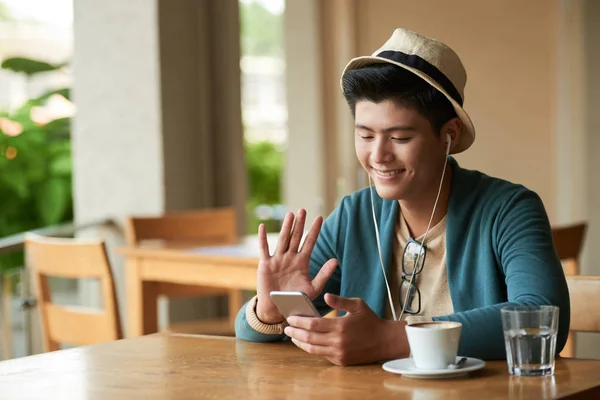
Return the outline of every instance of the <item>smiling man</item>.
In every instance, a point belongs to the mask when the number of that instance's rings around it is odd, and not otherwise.
[[[290,338],[300,348],[312,354],[325,357],[337,365],[361,364],[408,357],[409,349],[404,326],[417,321],[457,321],[463,324],[459,355],[486,359],[506,358],[500,314],[501,307],[511,304],[551,304],[561,308],[556,354],[564,347],[569,327],[569,295],[563,271],[554,249],[548,217],[540,198],[527,188],[471,170],[462,169],[451,155],[469,149],[475,138],[475,129],[463,107],[466,72],[457,54],[443,43],[404,29],[397,29],[386,43],[372,55],[353,59],[342,73],[342,90],[355,120],[354,138],[357,158],[375,185],[346,196],[327,219],[317,218],[301,246],[306,216],[305,210],[285,216],[276,250],[270,255],[264,225],[259,228],[261,259],[258,269],[257,295],[241,309],[236,322],[236,337],[246,340],[265,342]],[[285,320],[269,297],[273,290],[305,292],[323,316],[334,308],[341,313],[337,318],[291,317]]]

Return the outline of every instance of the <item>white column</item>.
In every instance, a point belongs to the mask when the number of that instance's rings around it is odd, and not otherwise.
[[[351,112],[343,95],[340,83],[341,74],[349,61],[358,55],[358,30],[357,19],[358,5],[355,0],[329,0],[321,3],[322,13],[322,29],[323,55],[322,66],[324,73],[323,81],[326,147],[326,165],[327,205],[328,209],[332,209],[337,206],[342,197],[364,187],[365,179],[361,179],[364,171],[356,158],[354,142],[354,123]]]
[[[82,223],[108,217],[121,218],[129,213],[152,214],[164,211],[164,168],[162,143],[158,16],[156,0],[133,0],[125,2],[118,0],[74,0],[74,74],[73,99],[77,108],[73,124],[72,138],[74,179],[73,183],[75,216],[77,222]],[[125,295],[123,284],[124,276],[121,257],[110,254],[122,313]],[[82,303],[97,304],[98,294],[93,285],[85,284],[80,287]],[[122,244],[122,236],[104,236],[110,247]]]
[[[319,0],[287,0],[285,11],[285,49],[288,115],[288,145],[286,153],[283,184],[284,188],[284,201],[291,211],[295,212],[300,208],[306,208],[309,220],[325,213],[325,185],[324,174],[325,168],[323,107],[322,96],[321,45],[319,9]]]
[[[585,66],[583,20],[583,6],[581,1],[559,0],[557,50],[557,91],[555,148],[556,154],[555,172],[556,186],[556,224],[566,224],[586,219],[588,206],[585,191],[587,171],[586,151],[585,96],[586,78],[584,72]]]

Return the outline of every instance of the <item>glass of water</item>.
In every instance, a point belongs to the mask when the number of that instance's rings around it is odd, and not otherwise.
[[[509,372],[514,375],[521,376],[546,376],[554,374],[554,365],[559,309],[554,306],[508,306],[501,309],[502,320]]]

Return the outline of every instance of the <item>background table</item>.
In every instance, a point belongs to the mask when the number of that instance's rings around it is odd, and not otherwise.
[[[119,248],[116,252],[125,257],[126,279],[126,336],[132,337],[158,332],[157,311],[157,299],[161,291],[159,285],[163,283],[173,283],[231,289],[256,290],[256,276],[259,259],[258,240],[256,235],[243,237],[238,245],[198,247],[190,243],[176,242],[151,242],[142,246]],[[278,234],[269,234],[268,239],[271,252],[275,249]],[[233,301],[229,312],[236,314],[238,310],[238,302]]]
[[[199,398],[314,399],[448,399],[486,399],[600,398],[600,361],[567,359],[557,360],[555,377],[531,378],[509,376],[505,361],[489,362],[485,369],[462,378],[431,381],[409,379],[382,370],[381,365],[337,367],[320,357],[309,355],[288,342],[271,344],[251,343],[231,338],[184,335],[155,334],[131,339],[0,362],[0,396],[3,400],[22,399],[111,399],[195,399]]]

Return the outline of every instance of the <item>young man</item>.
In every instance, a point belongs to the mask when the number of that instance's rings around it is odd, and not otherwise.
[[[397,29],[386,43],[370,57],[360,57],[351,61],[342,74],[343,93],[355,118],[355,146],[358,159],[374,183],[376,192],[366,188],[344,198],[337,209],[324,221],[317,217],[301,247],[306,215],[304,210],[285,216],[276,251],[270,256],[264,225],[259,228],[261,259],[258,269],[257,295],[239,312],[236,324],[236,336],[245,340],[265,342],[290,338],[301,349],[341,365],[376,362],[405,357],[410,354],[404,326],[414,320],[457,321],[463,324],[459,355],[486,359],[506,358],[500,314],[500,308],[509,304],[551,304],[561,308],[556,354],[564,347],[569,327],[569,295],[561,265],[555,252],[548,218],[540,198],[529,189],[478,172],[464,169],[449,155],[467,150],[475,138],[474,127],[462,106],[466,73],[458,56],[443,43],[404,29]],[[273,290],[303,291],[323,315],[333,309],[341,311],[338,318],[315,318],[291,317],[286,322],[268,295]]]

